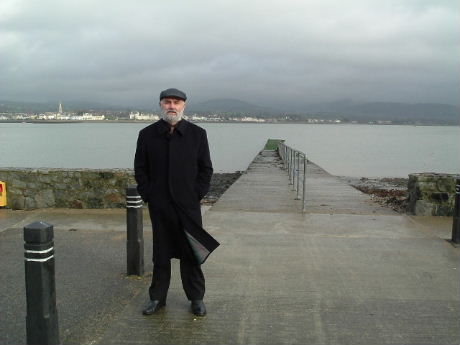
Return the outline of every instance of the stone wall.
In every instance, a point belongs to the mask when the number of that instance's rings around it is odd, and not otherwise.
[[[455,197],[455,189],[456,179],[460,177],[460,175],[432,173],[417,173],[415,174],[410,174],[408,184],[408,213],[424,216],[452,216],[454,207]]]
[[[129,169],[96,170],[92,169],[22,169],[11,168],[0,170],[0,180],[6,182],[7,196],[7,205],[13,209],[29,209],[54,207],[59,208],[114,208],[125,207],[125,200],[126,188],[128,184],[135,184],[133,171]]]
[[[122,208],[126,206],[125,201],[126,187],[131,184],[135,184],[133,169],[39,169],[17,168],[1,168],[0,173],[0,181],[6,182],[7,196],[7,206],[14,209],[59,208]],[[211,183],[211,189],[207,196],[208,202],[213,202],[240,176],[241,172],[214,174]]]

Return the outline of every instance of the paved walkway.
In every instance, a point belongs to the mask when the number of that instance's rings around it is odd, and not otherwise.
[[[196,318],[187,311],[188,305],[181,287],[176,268],[167,307],[155,316],[145,317],[139,313],[147,292],[138,296],[125,310],[100,340],[100,344],[367,344],[455,344],[459,342],[459,290],[457,278],[458,251],[427,228],[421,226],[408,217],[395,214],[370,202],[366,196],[340,182],[317,167],[311,169],[309,214],[299,213],[300,201],[294,200],[295,195],[288,187],[286,174],[273,152],[264,151],[256,158],[247,171],[204,216],[205,226],[222,244],[203,267],[207,278],[207,299],[208,315],[204,318]]]
[[[452,219],[410,217],[396,214],[371,202],[367,196],[346,185],[313,164],[308,165],[308,206],[306,214],[300,212],[300,202],[289,188],[287,176],[278,158],[271,151],[262,151],[248,169],[204,216],[204,227],[222,243],[203,266],[207,282],[206,304],[209,314],[203,318],[194,317],[188,310],[189,306],[181,287],[178,263],[174,260],[171,286],[166,307],[157,314],[147,317],[140,313],[146,300],[150,275],[140,279],[124,278],[124,214],[123,210],[89,211],[37,211],[37,215],[56,225],[56,257],[61,256],[61,269],[56,274],[62,344],[374,344],[456,344],[460,343],[459,288],[458,281],[459,251],[444,240]],[[0,273],[7,277],[9,297],[0,285],[0,302],[7,312],[0,315],[0,343],[20,343],[22,338],[12,331],[23,328],[25,315],[14,308],[22,295],[17,271],[23,280],[21,227],[33,220],[32,212],[25,221],[20,213],[0,213],[0,230],[0,248],[1,252],[13,253],[14,259],[8,258]],[[146,224],[146,271],[150,271],[151,235]]]

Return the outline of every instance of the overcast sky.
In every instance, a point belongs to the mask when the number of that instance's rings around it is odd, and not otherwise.
[[[156,106],[159,92],[169,86],[184,89],[192,103],[217,98],[236,98],[260,105],[287,105],[291,102],[317,102],[341,99],[361,101],[430,102],[459,104],[459,0],[210,0],[74,0],[0,0],[0,100],[46,101],[77,100],[129,106]]]

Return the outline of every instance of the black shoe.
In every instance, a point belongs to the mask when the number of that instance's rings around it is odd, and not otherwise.
[[[197,316],[205,316],[206,314],[206,308],[204,303],[203,300],[193,300],[191,303],[191,309],[193,314]]]
[[[145,315],[151,315],[156,312],[162,307],[166,305],[167,304],[163,301],[155,300],[150,300],[142,312]]]

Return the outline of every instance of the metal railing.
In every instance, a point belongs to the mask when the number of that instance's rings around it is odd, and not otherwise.
[[[306,154],[300,151],[294,149],[286,145],[283,140],[278,143],[278,152],[280,156],[284,163],[285,169],[287,170],[289,178],[289,184],[292,185],[292,190],[297,192],[296,196],[296,200],[300,200],[300,192],[302,195],[302,211],[305,212],[306,208],[306,187],[307,165],[307,158]]]

